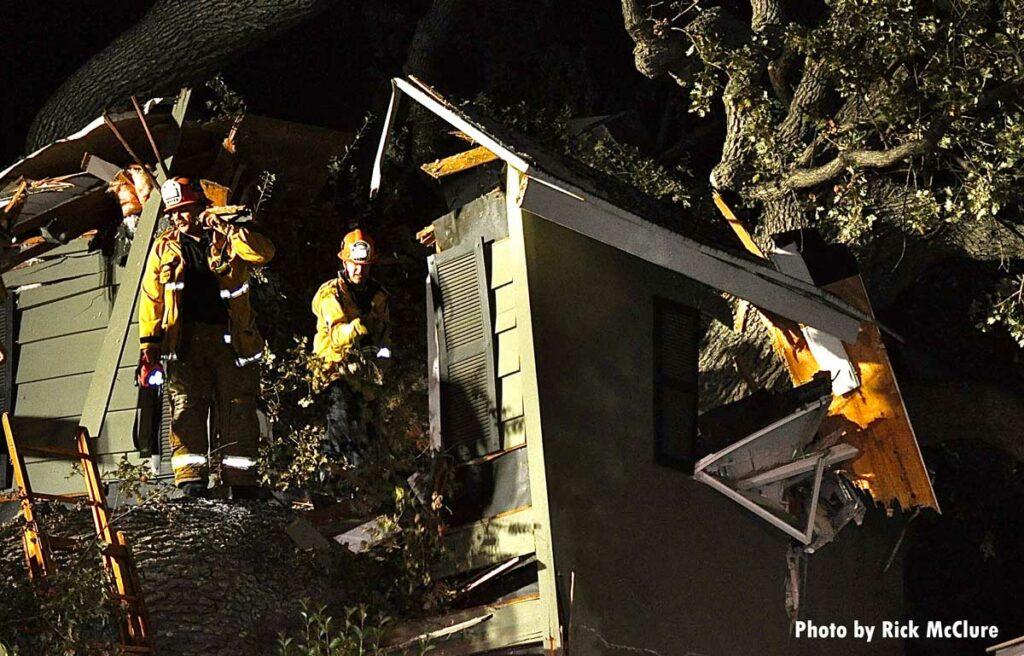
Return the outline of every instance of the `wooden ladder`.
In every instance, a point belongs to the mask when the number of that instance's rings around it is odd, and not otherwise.
[[[23,545],[30,579],[37,580],[54,573],[52,550],[81,547],[82,545],[66,538],[48,535],[40,530],[34,506],[35,501],[44,500],[74,503],[84,499],[91,510],[97,538],[104,543],[101,553],[104,566],[110,578],[109,595],[119,610],[114,619],[118,627],[119,641],[118,648],[122,654],[155,654],[150,623],[135,565],[124,532],[113,530],[110,525],[110,512],[103,489],[98,467],[90,449],[90,438],[86,429],[80,426],[76,430],[76,450],[70,450],[51,447],[17,446],[8,413],[2,413],[2,422],[24,520]],[[46,494],[32,491],[24,456],[31,456],[80,462],[86,485],[85,493],[65,495]]]

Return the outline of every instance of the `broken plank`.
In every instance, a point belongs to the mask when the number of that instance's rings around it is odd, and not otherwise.
[[[386,522],[382,515],[332,538],[338,543],[344,546],[354,553],[362,553],[370,549],[397,532],[397,527]]]
[[[436,243],[435,226],[431,224],[416,232],[416,238],[421,245],[428,247],[434,246]]]
[[[940,512],[939,505],[877,324],[865,325],[856,342],[846,344],[846,349],[860,376],[862,387],[845,395],[835,397],[819,433],[824,436],[835,436],[859,449],[861,454],[848,465],[850,478],[855,485],[868,491],[875,500],[887,506],[897,504],[902,508],[928,507]],[[823,287],[855,306],[871,309],[861,276],[853,276]]]
[[[767,259],[764,253],[754,240],[740,220],[735,215],[725,202],[721,196],[717,191],[713,193],[713,200],[725,219],[745,248],[753,254],[763,259]]]
[[[299,517],[295,519],[285,527],[285,532],[298,547],[306,551],[312,551],[329,552],[331,548],[330,542],[318,531],[314,525],[304,518]]]
[[[83,157],[81,164],[81,169],[85,172],[109,183],[115,181],[122,168],[88,152]]]
[[[484,146],[480,146],[455,155],[422,165],[421,169],[434,179],[438,179],[477,167],[497,160],[498,156]]]
[[[456,611],[440,617],[405,622],[394,627],[387,638],[387,651],[392,654],[395,649],[416,645],[421,638],[430,641],[430,653],[440,656],[459,656],[483,653],[494,653],[498,650],[510,650],[517,646],[543,642],[545,633],[545,603],[534,596],[528,596],[502,604],[489,605],[461,611]]]

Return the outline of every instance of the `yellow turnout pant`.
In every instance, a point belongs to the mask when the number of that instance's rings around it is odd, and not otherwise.
[[[171,429],[172,464],[176,484],[207,479],[210,462],[222,465],[222,483],[229,485],[255,485],[257,481],[255,464],[258,453],[259,424],[256,412],[256,402],[259,391],[259,366],[254,362],[241,367],[236,364],[236,353],[225,339],[226,327],[200,323],[183,325],[179,359],[168,363],[168,378],[167,389],[172,410]],[[208,422],[219,436],[219,445],[209,459]]]

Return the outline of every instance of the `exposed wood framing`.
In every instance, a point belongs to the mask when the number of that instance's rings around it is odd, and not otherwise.
[[[861,387],[845,395],[835,397],[821,428],[821,435],[836,435],[859,450],[862,454],[849,464],[847,473],[856,485],[868,491],[876,501],[891,506],[897,503],[903,510],[921,506],[941,511],[877,324],[868,324],[855,342],[846,344],[846,348],[860,375]],[[869,298],[859,275],[825,285],[825,289],[861,306],[864,311],[870,312]],[[789,371],[795,382],[804,382],[818,370],[805,367]]]
[[[470,150],[422,165],[421,169],[434,179],[438,179],[474,168],[498,160],[498,156],[484,146],[479,146]]]
[[[436,246],[436,241],[435,226],[431,224],[416,232],[416,238],[420,244],[426,247]]]
[[[392,93],[371,175],[370,196],[375,197],[380,187],[382,177],[381,172],[383,157],[400,101],[400,96],[404,93],[468,136],[472,140],[494,153],[513,168],[525,173],[529,168],[529,164],[469,121],[426,90],[400,78],[392,78]]]
[[[858,449],[860,455],[845,467],[856,485],[868,491],[876,501],[889,505],[897,503],[903,508],[923,506],[940,510],[882,339],[878,323],[866,323],[856,340],[844,340],[846,353],[860,379],[861,387],[844,395],[835,396],[821,428],[821,435],[834,435]],[[762,313],[776,352],[785,363],[794,384],[799,385],[810,381],[822,369],[804,335],[787,321]],[[861,277],[854,276],[825,286],[825,290],[836,295],[866,314],[873,314]],[[765,257],[742,224],[716,193],[715,201],[740,240],[752,253]]]

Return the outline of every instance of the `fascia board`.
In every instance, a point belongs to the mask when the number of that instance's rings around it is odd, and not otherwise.
[[[378,194],[382,179],[382,160],[390,135],[400,101],[400,94],[396,79],[391,80],[392,91],[387,111],[385,115],[380,138],[372,169],[369,195],[372,199]]]
[[[873,318],[834,296],[808,284],[764,266],[749,262],[700,243],[648,221],[533,168],[529,173],[530,181],[542,184],[528,184],[521,201],[521,207],[550,221],[613,247],[731,294],[788,318],[816,328],[848,342],[855,342],[862,322],[872,322]]]

